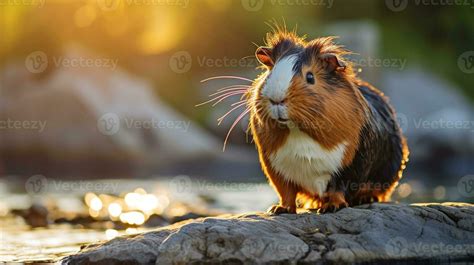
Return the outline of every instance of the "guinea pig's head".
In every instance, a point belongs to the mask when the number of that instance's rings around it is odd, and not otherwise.
[[[254,112],[258,120],[264,123],[278,125],[278,128],[295,126],[313,136],[321,139],[331,137],[325,142],[333,142],[342,141],[349,137],[357,135],[364,122],[365,105],[361,95],[355,83],[356,79],[349,62],[345,61],[343,57],[348,52],[333,42],[333,37],[320,38],[310,41],[306,41],[292,33],[277,33],[268,37],[266,46],[257,48],[256,55],[258,60],[266,70],[255,86],[252,97],[252,101]]]

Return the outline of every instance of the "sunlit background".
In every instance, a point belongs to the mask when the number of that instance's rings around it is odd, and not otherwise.
[[[474,202],[474,9],[468,2],[439,4],[403,1],[258,0],[5,0],[0,2],[0,214],[1,234],[0,261],[52,261],[78,250],[80,244],[135,233],[188,219],[219,214],[263,210],[276,201],[276,194],[267,184],[259,165],[256,151],[246,130],[248,121],[245,117],[232,132],[224,152],[223,143],[230,127],[242,109],[234,111],[218,126],[217,119],[227,112],[238,97],[231,98],[214,107],[207,105],[195,107],[218,89],[226,86],[248,84],[245,80],[219,79],[201,82],[208,77],[232,75],[253,79],[261,72],[252,54],[275,22],[310,38],[332,35],[341,36],[337,41],[356,53],[349,58],[356,66],[359,75],[385,92],[399,113],[399,120],[409,143],[411,155],[404,177],[392,198],[399,202],[457,201]]]

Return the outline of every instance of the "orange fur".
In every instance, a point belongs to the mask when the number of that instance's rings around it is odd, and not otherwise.
[[[308,50],[311,54],[311,60],[303,65],[295,75],[291,82],[286,95],[285,102],[290,120],[302,131],[308,135],[329,152],[342,143],[346,143],[345,150],[342,162],[342,167],[350,165],[353,161],[357,151],[361,132],[368,119],[369,106],[357,86],[360,82],[355,75],[349,62],[344,62],[342,57],[349,52],[334,44],[332,37],[318,39],[308,42],[287,31],[267,36],[267,46],[276,47],[271,55],[272,59],[265,62],[277,62],[278,58],[295,48]],[[290,128],[270,118],[268,111],[270,102],[261,96],[261,90],[272,65],[265,65],[266,72],[257,79],[247,96],[250,109],[250,126],[258,152],[263,171],[278,194],[280,199],[279,205],[272,207],[271,212],[295,212],[297,197],[305,206],[321,208],[323,212],[329,209],[338,209],[349,205],[343,192],[326,192],[320,198],[316,195],[308,193],[304,188],[286,180],[272,168],[269,158],[284,145],[290,133]],[[394,182],[388,189],[374,189],[360,190],[358,194],[361,200],[374,201],[387,201],[398,182]],[[337,75],[337,79],[328,75],[327,66],[328,62],[322,59],[322,54],[335,54],[345,65],[331,74]],[[305,77],[306,72],[312,72],[317,82],[313,84],[307,84]],[[408,151],[404,142],[403,167],[408,155]],[[402,171],[400,169],[399,180]]]

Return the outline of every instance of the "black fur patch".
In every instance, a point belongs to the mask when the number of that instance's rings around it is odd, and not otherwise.
[[[359,204],[359,199],[356,195],[361,188],[381,188],[381,192],[387,190],[391,185],[399,179],[398,174],[403,164],[404,141],[393,110],[383,95],[377,90],[368,86],[362,85],[359,88],[369,105],[370,115],[369,121],[365,124],[360,136],[360,141],[357,152],[351,164],[341,170],[338,174],[334,174],[328,186],[328,191],[343,191],[350,205],[355,205]]]
[[[275,62],[279,59],[290,55],[299,53],[303,48],[300,46],[295,44],[292,40],[285,39],[283,40],[282,40],[273,47],[272,54],[272,60]]]

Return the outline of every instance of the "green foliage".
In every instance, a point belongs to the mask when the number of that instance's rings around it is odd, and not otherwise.
[[[369,21],[377,25],[381,33],[381,52],[387,57],[405,58],[412,64],[419,64],[452,81],[470,98],[474,100],[474,75],[463,73],[457,65],[457,58],[465,51],[474,50],[474,19],[472,6],[453,6],[425,5],[411,1],[405,10],[398,12],[391,11],[383,1],[356,0],[314,1],[320,5],[288,5],[297,1],[276,2],[265,0],[265,7],[256,12],[250,12],[242,7],[241,0],[191,1],[188,7],[135,5],[126,5],[107,13],[96,6],[95,1],[82,1],[46,2],[45,7],[11,6],[0,6],[0,66],[6,62],[15,59],[23,60],[32,51],[41,50],[49,54],[60,54],[63,47],[73,43],[78,43],[94,51],[119,60],[119,65],[137,75],[150,80],[157,86],[157,92],[183,112],[191,116],[203,117],[201,110],[196,111],[194,105],[201,100],[208,91],[202,91],[198,81],[212,75],[233,74],[254,77],[258,72],[251,67],[209,67],[199,64],[196,58],[224,58],[237,59],[253,55],[256,45],[263,44],[264,35],[271,28],[264,23],[273,19],[286,24],[290,30],[297,25],[299,33],[314,36],[323,32],[326,25],[342,21]],[[168,67],[169,59],[176,51],[188,51],[193,57],[193,67],[188,73],[176,74]],[[93,14],[92,20],[84,26],[77,20],[85,6]]]

